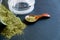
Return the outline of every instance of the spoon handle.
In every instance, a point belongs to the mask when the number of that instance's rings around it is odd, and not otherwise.
[[[47,13],[43,13],[43,14],[35,16],[36,19],[39,19],[45,17],[49,17],[51,16]]]

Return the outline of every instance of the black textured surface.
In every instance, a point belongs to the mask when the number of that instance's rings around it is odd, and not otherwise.
[[[25,34],[21,36],[21,39],[20,36],[15,36],[17,37],[12,38],[12,40],[60,40],[60,0],[36,0],[35,8],[33,12],[30,13],[33,14],[38,14],[45,13],[45,12],[50,14],[51,16],[51,18],[49,19],[44,20],[40,20],[37,22],[31,25],[27,25],[29,26],[25,29],[24,33]],[[16,15],[18,16],[23,20],[25,15]],[[1,36],[0,36],[0,40],[6,40]],[[6,1],[7,0],[5,0],[5,1]],[[3,3],[4,3],[4,2],[3,1]]]

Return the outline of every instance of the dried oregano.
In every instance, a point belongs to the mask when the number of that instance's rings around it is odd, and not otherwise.
[[[6,26],[0,34],[1,34],[9,39],[13,36],[17,34],[21,34],[20,35],[24,32],[23,31],[26,27],[26,26],[21,20],[19,17],[17,17],[11,12],[2,5],[0,5],[0,20],[3,24],[7,25]]]

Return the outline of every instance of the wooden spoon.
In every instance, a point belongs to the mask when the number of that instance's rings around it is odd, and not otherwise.
[[[26,16],[25,15],[25,20],[29,22],[34,22],[38,20],[39,19],[44,18],[42,17],[49,18],[51,16],[47,13],[42,13],[44,14],[36,15],[31,14]]]

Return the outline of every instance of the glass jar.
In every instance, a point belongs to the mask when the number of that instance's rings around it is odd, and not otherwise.
[[[2,2],[2,0],[0,0],[0,5]]]
[[[36,0],[8,0],[8,5],[10,10],[16,14],[27,14],[31,12],[32,10],[33,12],[35,1]]]

